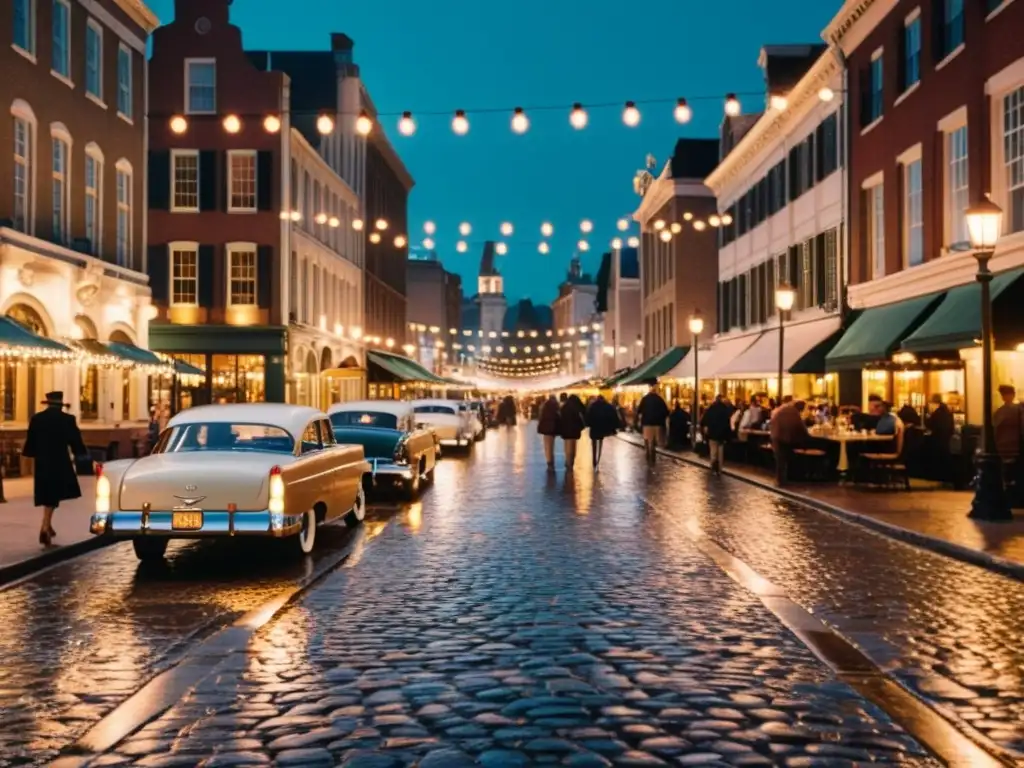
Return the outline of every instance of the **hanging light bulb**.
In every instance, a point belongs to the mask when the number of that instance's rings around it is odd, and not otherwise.
[[[588,114],[584,109],[581,103],[574,103],[570,116],[570,123],[574,129],[580,130],[586,127],[588,123]]]
[[[377,244],[381,242],[381,235],[377,232],[372,232],[369,236],[369,241],[374,244]]]
[[[634,102],[630,101],[627,101],[624,108],[622,118],[624,123],[629,127],[635,127],[640,123],[641,115]]]
[[[264,119],[263,124],[264,128],[268,133],[275,134],[279,132],[281,128],[281,120],[275,115],[267,115]]]
[[[693,219],[693,213],[688,211],[683,213],[683,218],[685,221],[689,221]]]
[[[375,228],[382,231],[388,229],[388,223],[386,219],[382,218],[378,218],[375,223]]]
[[[436,230],[436,226],[434,222],[429,220],[424,223],[423,228],[425,234],[430,235],[435,234]]]
[[[666,222],[661,219],[657,219],[653,224],[653,228],[657,231],[663,230],[666,226]]]
[[[587,219],[583,219],[580,224],[580,230],[585,234],[592,232],[593,228],[593,223]]]
[[[835,98],[835,94],[832,88],[825,86],[820,89],[818,93],[819,99],[824,102],[830,102]]]
[[[784,111],[788,105],[788,100],[784,95],[778,94],[772,94],[769,100],[770,107],[777,111]]]
[[[672,232],[667,229],[663,229],[660,233],[660,238],[663,242],[667,242],[671,241],[672,237]]]
[[[396,235],[394,239],[394,244],[396,248],[403,248],[407,245],[407,240],[405,236],[401,235]]]
[[[231,114],[224,118],[223,125],[225,131],[230,134],[237,134],[241,129],[241,122],[238,116]]]
[[[319,225],[323,225],[327,223],[328,217],[326,213],[321,212],[317,214],[314,218],[315,222]]]
[[[509,222],[503,222],[500,227],[501,235],[508,237],[512,235],[514,230],[513,225]]]
[[[363,220],[358,218],[354,218],[352,222],[352,228],[356,231],[362,231],[365,225]]]
[[[498,242],[495,246],[495,253],[498,255],[506,255],[508,250],[507,245],[503,242]]]
[[[405,111],[399,121],[398,126],[399,133],[405,136],[412,136],[416,131],[416,123],[412,116],[412,112]]]
[[[542,254],[548,254],[550,250],[549,244],[542,241],[538,246],[538,251]]]
[[[692,111],[685,98],[678,98],[676,106],[674,110],[674,117],[677,122],[681,124],[687,124],[692,118]]]
[[[459,226],[459,231],[462,236],[465,237],[470,235],[472,231],[471,225],[467,222],[462,222]]]
[[[460,239],[456,244],[456,249],[458,253],[464,253],[468,250],[468,246],[466,242]]]
[[[704,231],[707,226],[705,222],[701,220],[696,220],[693,225],[696,231]]]
[[[732,224],[733,220],[732,214],[727,213],[721,214],[721,225],[726,226]]]
[[[464,135],[468,133],[470,125],[464,110],[457,110],[452,121],[452,130],[458,135]]]
[[[292,210],[290,213],[290,217],[291,221],[295,222],[299,222],[302,218],[302,213],[298,210]]]
[[[708,223],[713,227],[718,227],[721,225],[722,221],[721,217],[717,215],[710,215],[708,221]]]
[[[435,245],[435,241],[431,238],[427,237],[422,242],[423,247],[429,250],[434,249]]]
[[[319,116],[316,122],[317,131],[322,135],[330,135],[334,130],[335,125],[334,120],[330,115],[323,114]]]
[[[619,231],[625,232],[629,229],[630,223],[627,218],[620,218],[617,223],[617,227]]]
[[[521,107],[516,107],[511,122],[511,127],[514,132],[518,134],[523,134],[529,129],[529,120]]]
[[[589,250],[589,243],[585,240],[581,239],[577,244],[577,249],[582,252],[585,252]]]
[[[544,237],[551,237],[553,233],[553,225],[549,222],[543,222],[540,229],[541,233]]]
[[[616,237],[611,240],[611,248],[618,250],[622,248],[623,242],[621,238]]]
[[[741,106],[739,101],[734,93],[730,93],[726,95],[725,104],[725,114],[731,117],[739,116],[741,110]]]
[[[188,128],[188,122],[186,118],[180,115],[175,115],[170,119],[169,124],[170,129],[175,135],[180,135],[186,132]]]
[[[368,112],[364,109],[360,111],[355,123],[355,128],[358,134],[365,136],[369,135],[373,127],[373,122]]]
[[[634,248],[639,247],[640,242],[638,236],[632,236],[628,238],[627,243],[629,247]]]
[[[329,226],[332,228],[336,228],[340,226],[340,219],[335,216],[331,216],[328,221]]]
[[[678,222],[671,222],[670,229],[671,233],[676,234],[680,233],[682,230],[682,225]]]

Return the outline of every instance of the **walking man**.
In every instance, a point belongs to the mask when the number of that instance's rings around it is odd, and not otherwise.
[[[552,393],[540,408],[538,419],[538,433],[542,436],[548,471],[555,471],[554,455],[555,440],[560,432],[560,412],[558,400]]]
[[[39,536],[39,543],[44,546],[50,546],[56,534],[52,524],[53,513],[61,501],[80,498],[81,492],[71,456],[85,456],[87,452],[74,415],[64,413],[64,409],[71,406],[63,401],[63,392],[56,391],[46,393],[45,410],[35,414],[30,421],[23,453],[25,457],[34,459],[34,505],[44,507]]]
[[[586,425],[586,410],[580,398],[574,394],[567,396],[563,394],[560,412],[560,433],[564,443],[566,470],[570,472],[574,470],[578,442]]]
[[[589,429],[589,434],[592,445],[593,459],[593,466],[596,472],[599,464],[603,448],[603,440],[614,435],[619,431],[619,416],[614,406],[606,400],[599,394],[592,402],[587,410],[586,419]]]
[[[709,457],[711,471],[715,474],[720,474],[724,461],[724,447],[732,437],[732,413],[723,396],[719,394],[715,398],[714,402],[707,408],[701,418],[700,424],[709,443]]]
[[[641,426],[647,458],[652,463],[656,460],[657,448],[662,443],[662,436],[665,426],[670,414],[667,404],[657,390],[657,379],[648,380],[649,391],[641,400],[637,410],[637,420]]]

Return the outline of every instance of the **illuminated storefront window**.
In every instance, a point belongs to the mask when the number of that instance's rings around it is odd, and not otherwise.
[[[212,355],[211,364],[208,369],[211,388],[211,403],[224,403],[261,402],[265,400],[264,378],[265,370],[265,363],[263,355]]]

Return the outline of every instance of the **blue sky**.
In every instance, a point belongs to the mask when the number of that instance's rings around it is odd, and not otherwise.
[[[592,219],[591,249],[583,258],[591,272],[614,235],[616,219],[636,209],[631,177],[649,152],[662,165],[678,136],[714,137],[721,117],[721,98],[728,92],[761,92],[764,87],[756,59],[763,44],[816,42],[839,2],[811,0],[519,0],[513,5],[467,0],[288,0],[285,16],[279,0],[236,0],[231,12],[248,48],[327,49],[330,31],[345,32],[355,40],[355,57],[380,112],[469,110],[470,134],[457,138],[450,129],[450,116],[420,116],[417,135],[401,138],[389,117],[385,128],[417,182],[410,200],[410,240],[420,242],[425,220],[437,222],[436,247],[447,268],[463,274],[467,293],[472,293],[483,239],[507,240],[510,252],[500,261],[510,302],[526,296],[545,302],[553,298],[576,247],[581,219]],[[673,99],[687,96],[694,109],[694,121],[683,127],[672,120],[672,104],[644,106],[638,128],[625,128],[619,107],[591,110],[589,128],[575,132],[566,120],[571,104]],[[508,130],[514,106],[527,108],[532,128],[523,136]],[[549,255],[538,254],[541,222],[550,220],[556,228]],[[469,253],[459,255],[455,249],[461,220],[473,224]],[[164,22],[173,19],[173,0],[151,0],[151,7]],[[497,228],[506,219],[517,227],[512,238],[502,238]],[[510,111],[474,116],[472,109],[506,108]],[[542,114],[529,107],[565,106]],[[757,108],[752,97],[743,106]]]

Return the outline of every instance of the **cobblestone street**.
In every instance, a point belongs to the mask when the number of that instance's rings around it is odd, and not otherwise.
[[[547,477],[537,439],[530,428],[490,435],[470,459],[446,459],[422,502],[409,506],[379,535],[258,633],[240,664],[231,660],[172,708],[90,765],[190,766],[247,765],[457,766],[574,765],[843,765],[871,761],[933,765],[922,748],[884,713],[831,673],[751,592],[735,582],[695,546],[686,526],[707,513],[718,496],[744,513],[771,515],[778,502],[732,482],[710,488],[705,477],[667,462],[648,474],[640,451],[616,440],[607,447],[604,470],[595,477],[582,459],[576,476]],[[766,531],[748,528],[755,540]]]

